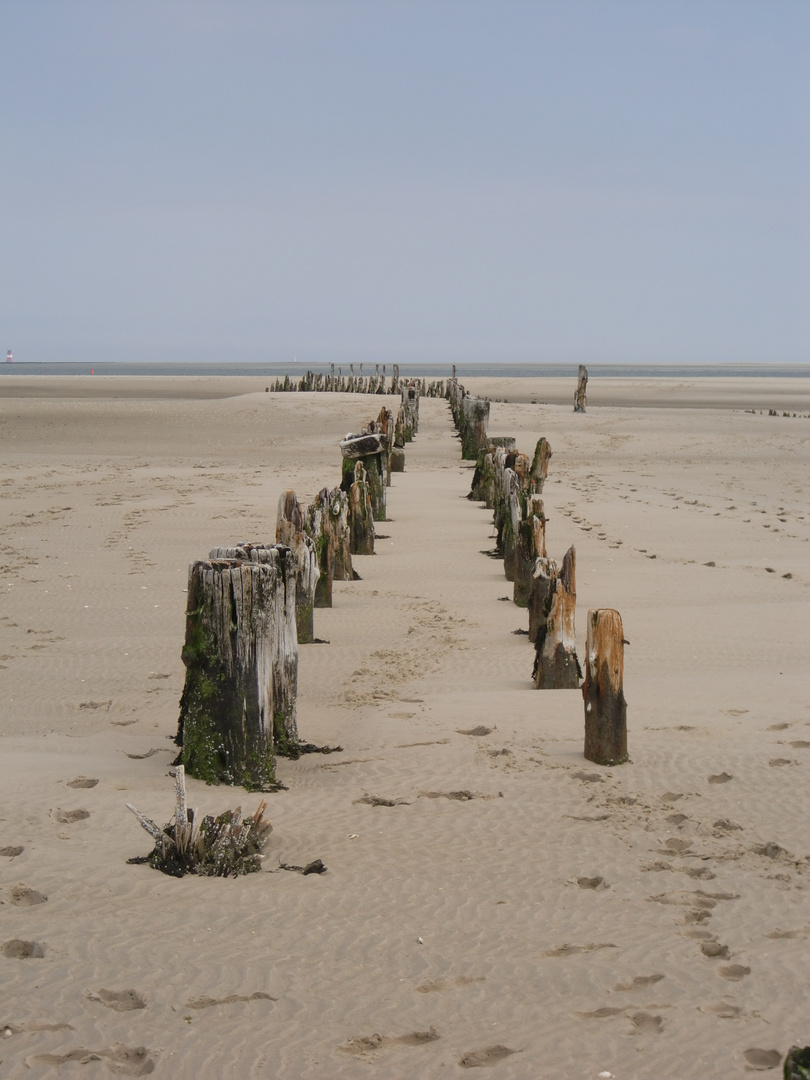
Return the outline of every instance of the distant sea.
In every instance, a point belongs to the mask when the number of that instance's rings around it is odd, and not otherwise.
[[[271,378],[289,376],[298,380],[306,371],[329,374],[330,364],[278,363],[172,363],[80,362],[58,363],[15,362],[0,364],[0,375],[39,375],[170,376],[210,377],[215,376],[257,376]],[[589,376],[607,378],[784,377],[810,377],[810,364],[728,364],[709,365],[685,364],[587,364]],[[578,364],[470,363],[456,365],[457,377],[462,380],[466,377],[577,377]],[[401,376],[438,379],[451,377],[452,364],[399,364]],[[354,363],[355,375],[392,374],[393,364]],[[349,364],[334,364],[335,373],[350,374]]]

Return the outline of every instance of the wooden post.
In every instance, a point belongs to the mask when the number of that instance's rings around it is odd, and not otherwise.
[[[585,704],[585,734],[584,757],[600,765],[618,765],[628,760],[626,719],[626,703],[623,692],[623,654],[625,641],[620,613],[611,609],[595,609],[588,612],[586,671],[582,691]]]
[[[390,464],[391,472],[401,473],[405,471],[405,452],[403,448],[399,447],[395,447],[391,452],[390,459]]]
[[[546,622],[539,625],[535,640],[536,653],[533,676],[536,689],[575,689],[579,687],[581,671],[576,651],[575,630],[576,587],[575,582],[575,550],[572,546],[566,554],[558,574],[551,583],[544,606]]]
[[[418,430],[420,389],[418,383],[414,380],[410,380],[407,385],[402,387],[401,394],[401,412],[404,438],[406,443],[412,441]]]
[[[310,643],[314,640],[314,606],[331,606],[331,580],[321,583],[318,557],[313,539],[305,533],[304,514],[294,491],[288,490],[280,496],[277,512],[276,542],[290,548],[295,553],[298,566],[296,581],[296,621],[299,644]],[[317,603],[319,586],[328,592],[328,603]]]
[[[274,783],[274,748],[297,742],[296,703],[298,657],[295,612],[296,556],[289,548],[280,545],[251,550],[251,561],[224,560],[198,561],[190,565],[189,574],[185,643],[182,654],[186,670],[176,741],[181,747],[180,760],[190,775],[210,783],[228,783],[259,791]]]
[[[542,436],[536,445],[530,471],[530,488],[533,493],[541,494],[547,477],[549,463],[552,456],[552,452],[549,442]]]
[[[365,469],[374,520],[379,521],[386,520],[387,441],[384,434],[368,429],[359,435],[349,435],[339,444],[343,458],[341,488],[349,494],[354,481],[355,462],[361,458]],[[377,426],[373,421],[368,428]]]
[[[460,429],[462,448],[462,460],[476,460],[479,452],[487,447],[487,428],[489,420],[490,408],[490,401],[466,395],[461,402]]]
[[[586,394],[586,390],[588,379],[588,373],[585,365],[579,365],[578,372],[578,383],[574,400],[574,413],[585,413],[587,401]]]
[[[359,555],[373,555],[375,534],[373,514],[370,493],[362,460],[357,460],[355,467],[355,479],[349,492],[349,525],[351,553]]]
[[[529,640],[531,644],[535,644],[541,627],[545,630],[548,612],[550,608],[550,595],[554,590],[559,571],[555,561],[545,557],[540,557],[536,560],[533,572],[532,590],[528,604],[529,618]]]
[[[516,605],[524,608],[528,607],[534,584],[534,567],[538,558],[546,558],[546,546],[545,541],[546,521],[542,499],[538,496],[530,496],[526,516],[519,524],[514,557],[514,575],[513,600]]]

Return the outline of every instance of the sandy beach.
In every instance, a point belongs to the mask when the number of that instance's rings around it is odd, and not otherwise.
[[[361,581],[335,583],[333,609],[315,611],[317,643],[299,647],[298,727],[302,739],[344,750],[277,762],[285,790],[268,796],[272,829],[262,872],[233,880],[169,877],[126,860],[151,848],[127,802],[162,823],[170,819],[188,565],[221,544],[273,541],[279,494],[293,487],[302,503],[340,480],[339,439],[378,413],[381,397],[266,393],[263,378],[24,377],[0,382],[0,588],[0,881],[3,1002],[0,1078],[127,1076],[435,1080],[486,1067],[498,1080],[722,1079],[776,1066],[791,1044],[810,1045],[810,904],[810,697],[808,690],[810,555],[810,379],[615,379],[589,384],[589,412],[575,416],[569,379],[474,379],[467,388],[493,398],[490,434],[514,435],[527,453],[544,434],[554,450],[544,495],[550,556],[577,550],[577,643],[582,657],[588,608],[617,608],[626,633],[629,764],[605,770],[584,760],[582,694],[532,689],[526,612],[514,606],[501,563],[484,554],[493,547],[490,512],[467,499],[473,467],[462,460],[446,401],[422,398],[419,432],[388,492],[389,522],[379,523],[375,556],[354,557]],[[205,813],[256,808],[261,796],[189,780],[190,804]],[[278,868],[318,859],[328,872],[307,877]],[[395,805],[358,801],[371,794]]]

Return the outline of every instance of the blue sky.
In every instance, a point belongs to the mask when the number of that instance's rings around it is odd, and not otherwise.
[[[703,362],[809,362],[810,4],[803,0],[595,0],[347,2],[220,0],[0,0],[0,146],[0,346],[22,361],[350,361]]]

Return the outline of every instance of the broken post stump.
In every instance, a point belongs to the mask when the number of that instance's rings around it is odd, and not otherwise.
[[[356,555],[373,555],[375,538],[374,519],[367,477],[362,460],[357,460],[354,470],[355,479],[349,493],[349,525],[351,554]]]
[[[575,581],[575,550],[573,545],[566,554],[556,576],[550,580],[543,609],[544,617],[540,622],[535,637],[535,662],[533,672],[535,689],[575,689],[579,687],[581,670],[576,652],[575,631],[576,588]]]
[[[185,644],[181,655],[186,669],[176,741],[181,748],[178,764],[183,764],[189,775],[210,783],[240,785],[252,790],[266,790],[274,784],[275,750],[297,742],[296,707],[298,657],[295,606],[296,556],[288,547],[278,545],[250,551],[257,561],[217,559],[192,563],[189,572]]]
[[[282,492],[278,504],[276,530],[276,542],[284,545],[294,551],[297,561],[296,590],[296,623],[299,644],[311,643],[314,639],[314,606],[331,606],[331,578],[322,583],[316,547],[311,537],[306,534],[304,512],[293,490]],[[325,591],[328,595],[328,602],[318,602],[319,592],[322,599]]]
[[[410,380],[407,385],[401,388],[401,407],[399,415],[402,419],[402,433],[405,442],[411,442],[418,430],[420,389],[418,382]]]
[[[586,390],[588,379],[588,373],[585,365],[579,365],[578,372],[578,382],[574,400],[574,413],[585,413],[587,401],[586,394]]]
[[[547,616],[550,605],[549,595],[554,589],[554,583],[559,575],[559,571],[555,561],[544,556],[536,559],[533,571],[532,589],[528,603],[529,623],[529,643],[535,644],[540,626],[545,628]]]
[[[536,445],[530,469],[530,488],[533,493],[541,494],[547,477],[549,464],[552,455],[552,451],[547,439],[541,436]]]
[[[377,432],[365,432],[358,435],[348,435],[340,443],[341,452],[343,457],[341,488],[349,494],[355,479],[354,473],[356,461],[362,460],[366,474],[374,521],[386,521],[387,441],[385,435]]]
[[[487,446],[487,427],[489,422],[490,406],[489,400],[466,395],[461,401],[460,408],[459,427],[461,438],[463,460],[476,460],[480,451],[485,450]]]
[[[332,606],[332,581],[337,580],[353,580],[354,574],[351,559],[349,520],[349,500],[347,494],[339,488],[329,489],[323,487],[307,509],[305,526],[315,545],[320,573],[315,595],[315,607]]]
[[[401,473],[405,471],[405,450],[401,447],[396,447],[391,451],[390,460],[390,468],[392,473]]]
[[[621,616],[617,611],[610,609],[595,609],[588,612],[586,670],[582,690],[585,706],[585,735],[584,756],[589,760],[601,765],[616,765],[627,761],[626,703],[623,692],[623,655],[625,643]]]
[[[534,584],[534,569],[537,558],[546,558],[545,532],[546,521],[542,499],[535,495],[529,497],[526,517],[519,524],[514,555],[513,601],[518,607],[528,608]]]

